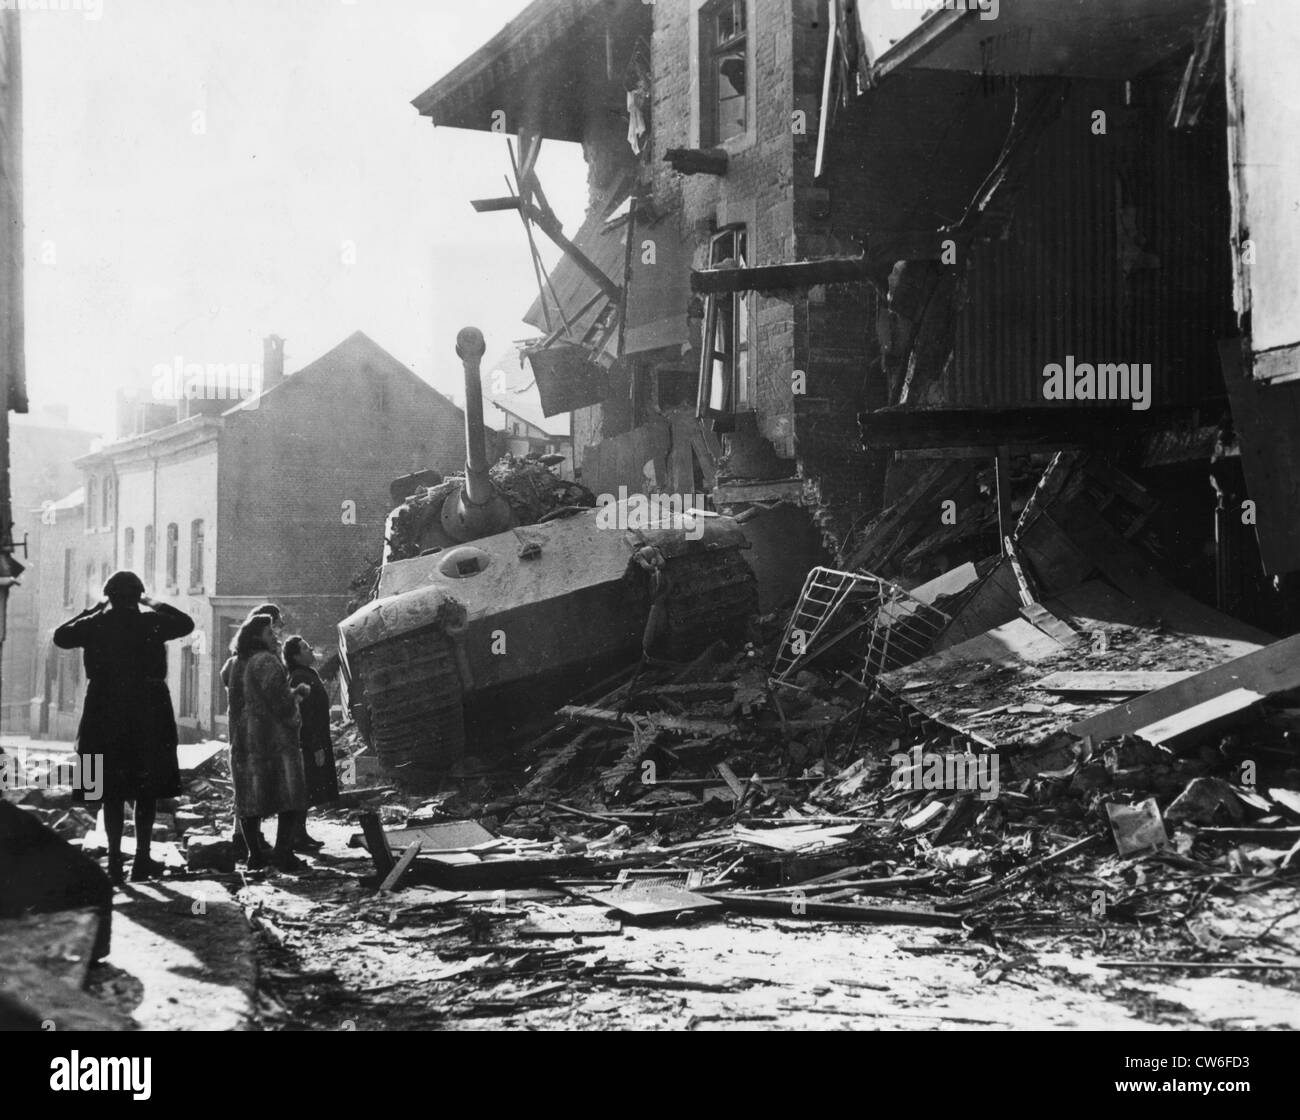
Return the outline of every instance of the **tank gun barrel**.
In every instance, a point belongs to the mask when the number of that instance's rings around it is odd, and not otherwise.
[[[466,489],[470,503],[483,504],[493,495],[486,452],[481,383],[481,364],[486,348],[483,334],[474,327],[467,327],[458,332],[456,350],[463,363],[466,399],[465,414],[467,458],[466,463]]]
[[[453,540],[468,541],[503,531],[515,523],[507,502],[497,491],[490,478],[486,445],[481,382],[481,365],[486,349],[483,333],[474,327],[464,327],[457,333],[456,352],[463,364],[465,385],[466,474],[464,487],[459,494],[444,503],[441,518],[442,527]]]

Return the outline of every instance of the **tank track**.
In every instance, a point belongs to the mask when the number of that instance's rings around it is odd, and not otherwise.
[[[439,630],[430,630],[388,642],[365,652],[360,668],[360,675],[369,712],[371,741],[383,770],[413,784],[437,768],[448,767],[464,756],[466,743],[462,685],[451,639]]]
[[[749,618],[756,613],[758,604],[756,577],[739,550],[734,548],[687,554],[665,560],[665,570],[671,583],[667,602],[668,620],[663,652],[670,659],[683,659],[697,654],[710,643],[720,638],[735,640],[744,636]]]

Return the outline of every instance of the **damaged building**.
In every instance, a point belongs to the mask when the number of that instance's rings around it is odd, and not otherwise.
[[[1251,89],[1241,58],[1278,49],[1266,18],[1200,0],[1099,11],[1066,4],[945,7],[751,0],[538,3],[414,101],[434,125],[509,133],[516,195],[472,202],[478,211],[518,210],[530,241],[549,235],[566,252],[526,316],[545,336],[529,353],[547,415],[571,412],[575,464],[589,489],[707,494],[715,509],[780,508],[751,527],[761,580],[769,532],[795,568],[817,562],[807,519],[842,569],[866,568],[914,584],[999,551],[1053,453],[1082,450],[1128,471],[1154,498],[1142,536],[1163,568],[1188,591],[1257,623],[1292,624],[1296,605],[1283,577],[1300,557],[1290,523],[1286,292],[1295,288],[1259,246],[1285,248],[1286,163],[1242,162]],[[571,239],[561,231],[533,169],[542,140],[581,142],[591,188],[587,218]],[[1275,97],[1252,119],[1251,145],[1286,147]]]
[[[878,506],[883,462],[859,446],[855,413],[883,405],[872,288],[864,284],[778,283],[761,292],[731,281],[734,276],[811,257],[860,255],[858,201],[846,195],[833,210],[827,190],[815,181],[825,28],[818,3],[783,0],[730,0],[726,3],[548,2],[541,0],[414,102],[437,125],[517,134],[517,198],[474,201],[477,209],[519,208],[542,235],[558,232],[531,170],[540,140],[580,141],[588,165],[590,197],[586,220],[570,239],[559,237],[566,256],[547,278],[526,320],[547,334],[530,356],[547,411],[571,411],[575,462],[590,490],[706,494],[717,509],[785,503],[806,511],[789,524],[783,513],[772,519],[787,550],[793,543],[814,560],[818,545],[808,514],[827,544],[843,542],[855,519]],[[709,359],[701,357],[707,327]]]

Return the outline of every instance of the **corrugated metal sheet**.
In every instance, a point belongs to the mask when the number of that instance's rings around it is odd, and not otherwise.
[[[1072,354],[1078,362],[1150,362],[1153,408],[1191,404],[1224,395],[1216,341],[1231,331],[1226,162],[1219,106],[1190,134],[1174,134],[1164,127],[1164,87],[1142,89],[1145,108],[1124,108],[1122,85],[1079,85],[1044,139],[1015,206],[1013,223],[1004,240],[974,245],[958,313],[953,366],[943,380],[944,400],[953,405],[1000,407],[1045,404],[1088,408],[1088,402],[1044,402],[1042,367]],[[1092,113],[1099,108],[1107,112],[1107,136],[1093,135]]]

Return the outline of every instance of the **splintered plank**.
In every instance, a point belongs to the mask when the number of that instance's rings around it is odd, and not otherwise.
[[[1253,711],[1264,698],[1262,694],[1240,687],[1208,701],[1190,707],[1149,725],[1137,729],[1134,734],[1147,742],[1172,748],[1183,745],[1194,739],[1211,733],[1228,724],[1237,722]]]
[[[1153,691],[1197,675],[1194,670],[1137,670],[1133,671],[1062,671],[1053,673],[1037,682],[1036,687],[1045,691],[1062,694],[1078,693],[1125,694],[1141,694]]]
[[[362,826],[366,846],[370,853],[378,874],[385,878],[395,866],[388,840],[377,814],[372,812],[360,814],[359,821]]]
[[[1067,727],[1068,732],[1077,739],[1091,735],[1095,741],[1116,737],[1156,723],[1185,710],[1240,688],[1245,688],[1264,696],[1300,688],[1300,634],[1285,639],[1120,705]]]
[[[420,851],[422,844],[421,840],[417,839],[409,844],[398,861],[382,882],[379,888],[381,893],[393,890],[397,885]]]

